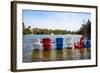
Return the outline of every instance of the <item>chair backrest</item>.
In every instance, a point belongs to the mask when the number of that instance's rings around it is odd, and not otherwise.
[[[69,37],[68,36],[65,40],[65,44],[69,47],[71,47],[72,42],[71,44],[71,38]]]
[[[91,46],[91,36],[88,36],[85,43],[84,44],[85,49],[86,48],[90,48]]]
[[[62,50],[63,48],[63,40],[65,39],[61,38],[56,38],[56,49],[58,50]]]
[[[32,43],[34,44],[35,43],[40,43],[40,39],[32,39]]]
[[[80,39],[80,42],[84,42],[84,38],[83,35]]]
[[[46,44],[47,44],[51,43],[51,39],[49,38],[43,38],[41,42],[41,43]]]
[[[43,42],[42,48],[43,46],[43,50],[50,50],[51,48],[51,39],[49,38],[43,38],[41,42],[42,44]]]
[[[80,45],[83,49],[84,45],[84,39],[83,35],[80,39]]]
[[[84,46],[84,38],[85,37],[81,36],[79,42],[74,43],[74,47],[78,49],[81,48],[85,47]]]
[[[63,44],[63,40],[65,39],[61,38],[56,38],[56,44]]]
[[[32,41],[33,49],[40,49],[41,46],[40,39],[33,39]]]

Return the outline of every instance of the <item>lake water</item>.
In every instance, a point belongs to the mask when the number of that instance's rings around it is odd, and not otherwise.
[[[31,58],[32,52],[34,48],[33,47],[33,41],[31,40],[36,39],[40,39],[41,40],[43,38],[50,38],[52,42],[56,42],[55,41],[55,39],[58,38],[63,38],[64,40],[63,44],[64,42],[64,47],[65,45],[68,41],[67,40],[69,39],[71,43],[71,44],[75,42],[80,40],[80,37],[83,35],[23,35],[23,62],[31,62]],[[53,53],[55,49],[53,45],[52,47],[53,51],[51,52]],[[53,44],[55,43],[51,43]],[[41,48],[40,47],[40,49],[41,49]],[[53,55],[53,57],[54,57],[54,56]]]

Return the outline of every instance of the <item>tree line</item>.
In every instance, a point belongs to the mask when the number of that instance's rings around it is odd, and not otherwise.
[[[41,34],[39,35],[46,34],[53,34],[57,35],[61,34],[59,35],[68,34],[81,34],[85,36],[87,36],[91,34],[91,21],[89,19],[84,25],[83,23],[79,30],[75,31],[70,31],[66,29],[67,30],[57,29],[52,30],[54,29],[46,29],[36,28],[32,28],[31,26],[27,26],[27,28],[23,22],[23,35],[32,34]]]

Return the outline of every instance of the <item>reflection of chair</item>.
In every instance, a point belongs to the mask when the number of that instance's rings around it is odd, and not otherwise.
[[[56,49],[58,50],[62,50],[63,48],[63,38],[56,38]]]
[[[84,48],[90,48],[91,46],[91,38],[92,37],[88,36],[85,43],[84,44]]]
[[[84,38],[83,35],[80,39],[80,41],[76,43],[74,43],[74,48],[79,49],[84,47]]]
[[[42,44],[43,42],[43,50],[50,50],[51,48],[51,39],[49,38],[43,38],[41,42]]]

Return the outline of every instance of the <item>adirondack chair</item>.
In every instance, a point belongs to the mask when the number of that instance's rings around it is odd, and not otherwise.
[[[72,38],[68,37],[65,39],[65,45],[64,43],[66,49],[67,47],[68,49],[72,48],[71,39]]]
[[[33,47],[32,54],[32,62],[36,61],[40,61],[41,59],[40,60],[41,56],[40,58],[41,54],[40,51],[41,53],[41,49],[40,49],[42,45],[41,46],[40,39],[33,39],[32,42]]]
[[[81,37],[79,42],[74,43],[74,47],[75,49],[80,51],[80,59],[83,59],[84,57],[84,37],[83,36]],[[76,52],[76,54],[77,54],[77,53]]]
[[[32,41],[33,49],[40,49],[41,46],[40,39],[33,39]]]
[[[84,44],[84,48],[90,48],[91,46],[91,36],[88,36],[85,43]]]
[[[43,43],[42,47],[43,47],[42,57],[43,55],[42,59],[43,61],[47,61],[51,60],[51,56],[50,58],[51,54],[51,48],[52,44],[51,43],[51,39],[49,38],[43,38],[41,42],[42,43]]]
[[[43,38],[41,42],[42,43],[43,43],[42,47],[43,45],[43,50],[50,50],[51,48],[51,39],[49,38]]]
[[[56,49],[58,50],[62,50],[63,48],[63,40],[65,39],[61,38],[56,38]]]
[[[74,48],[77,49],[84,48],[84,37],[83,36],[81,37],[79,42],[74,43]]]
[[[90,51],[91,47],[90,49],[91,45],[91,36],[90,35],[87,37],[86,38],[84,41],[85,41],[84,44],[84,56],[86,59],[90,59],[91,57],[91,52]]]

